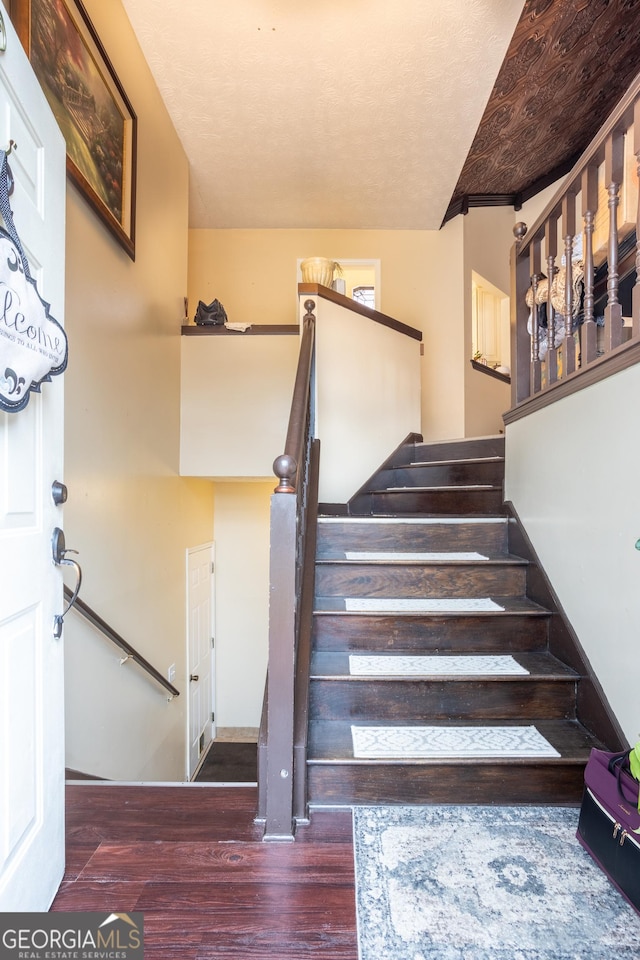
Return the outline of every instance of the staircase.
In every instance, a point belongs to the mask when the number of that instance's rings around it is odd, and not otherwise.
[[[528,562],[508,553],[508,518],[503,504],[504,438],[492,438],[436,444],[406,443],[349,503],[349,516],[320,516],[318,523],[315,601],[310,689],[308,769],[309,802],[314,805],[373,803],[574,803],[581,798],[584,768],[591,746],[601,746],[575,717],[578,674],[548,651],[552,612],[527,597]],[[436,734],[466,741],[466,728],[501,727],[533,727],[558,755],[489,756],[488,752],[453,758],[445,753],[427,758],[414,745],[411,757],[396,755],[394,745],[407,728],[437,727]],[[354,755],[352,724],[369,740],[374,727],[385,727],[386,756]],[[382,664],[382,673],[370,674],[371,660],[364,664],[365,673],[351,673],[349,655],[393,658]],[[498,662],[454,661],[443,657],[489,657],[512,657],[519,672],[493,672]],[[407,672],[403,657],[436,657],[441,662],[421,661],[417,672]],[[413,609],[426,599],[434,609]]]

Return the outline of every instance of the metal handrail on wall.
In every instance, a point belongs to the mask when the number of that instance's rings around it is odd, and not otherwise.
[[[315,330],[314,300],[305,300],[300,351],[284,453],[274,460],[274,472],[279,482],[271,498],[269,618],[269,663],[259,749],[259,818],[265,822],[264,840],[293,840],[296,822],[306,818],[306,746],[308,679],[315,543],[319,442],[312,439],[313,417]]]
[[[76,598],[73,609],[101,632],[108,639],[126,653],[126,660],[132,660],[144,669],[151,677],[165,688],[173,697],[179,697],[180,691],[172,684],[132,646],[123,638],[104,620],[90,607],[82,599]],[[69,600],[73,593],[65,584],[64,589],[64,596]]]

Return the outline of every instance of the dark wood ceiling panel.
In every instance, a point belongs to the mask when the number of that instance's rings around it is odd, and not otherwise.
[[[478,201],[518,202],[521,195],[529,195],[568,168],[590,142],[640,69],[640,0],[527,0],[458,182],[445,220]]]

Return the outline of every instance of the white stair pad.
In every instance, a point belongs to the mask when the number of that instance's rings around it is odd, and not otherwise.
[[[534,726],[431,726],[411,727],[351,726],[354,757],[374,759],[403,759],[510,757],[560,757],[560,755]]]
[[[511,655],[463,655],[459,656],[439,655],[426,656],[370,655],[349,655],[350,674],[356,676],[446,676],[457,675],[470,676],[529,675],[529,671],[518,663]]]
[[[391,613],[396,612],[476,612],[503,611],[504,608],[488,598],[345,598],[345,607],[346,611]]]
[[[475,552],[378,552],[351,551],[344,553],[347,560],[376,561],[475,561],[486,561],[490,559],[485,555]]]

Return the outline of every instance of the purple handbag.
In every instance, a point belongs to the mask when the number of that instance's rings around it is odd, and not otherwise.
[[[629,750],[622,753],[611,753],[593,748],[584,773],[585,785],[577,832],[577,839],[629,903],[640,913],[640,813],[638,809],[638,797],[640,785],[631,775],[628,769]]]

